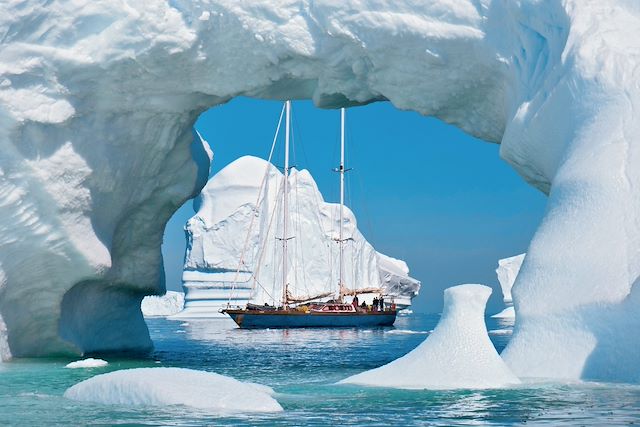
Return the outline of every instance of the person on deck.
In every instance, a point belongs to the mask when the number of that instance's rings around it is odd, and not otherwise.
[[[376,297],[374,297],[373,302],[373,311],[378,311],[379,306],[378,305],[378,298]]]
[[[379,311],[384,311],[384,300],[382,296],[381,296],[379,300],[379,307],[380,307]]]
[[[357,296],[358,295],[355,295],[352,301],[353,308],[354,307],[357,311],[357,309],[359,305],[359,300]]]

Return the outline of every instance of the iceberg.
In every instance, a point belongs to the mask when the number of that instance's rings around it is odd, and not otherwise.
[[[526,254],[521,254],[519,255],[499,260],[496,271],[503,295],[503,300],[506,306],[506,308],[500,312],[491,316],[493,318],[515,318],[515,311],[511,294],[511,290]]]
[[[526,254],[521,254],[519,255],[499,260],[496,272],[502,291],[505,304],[512,304],[511,290]]]
[[[441,319],[432,333],[416,348],[404,356],[378,368],[358,374],[341,381],[341,383],[410,389],[455,389],[462,388],[475,389],[502,388],[519,384],[520,380],[513,374],[498,354],[489,337],[484,320],[484,312],[487,301],[491,293],[491,288],[483,285],[468,284],[451,287],[444,291],[444,307]]]
[[[170,316],[179,312],[183,309],[184,303],[184,292],[168,291],[163,296],[148,296],[144,298],[141,303],[141,308],[142,312],[145,317]]]
[[[151,406],[182,405],[221,415],[234,415],[240,413],[277,412],[284,410],[272,396],[273,390],[267,386],[239,381],[233,378],[214,373],[181,368],[136,368],[116,371],[95,376],[79,383],[66,390],[63,396],[72,400],[114,405]]]
[[[384,289],[386,295],[390,295],[399,310],[409,313],[412,301],[419,293],[421,286],[421,282],[409,276],[409,268],[405,261],[390,257],[377,251],[377,264],[381,277],[382,289]]]
[[[0,4],[0,191],[0,312],[7,329],[7,340],[13,357],[126,350],[149,351],[151,343],[139,304],[144,296],[165,293],[160,248],[165,224],[174,211],[206,185],[212,154],[209,146],[191,130],[200,112],[238,96],[272,99],[313,99],[318,107],[331,108],[388,100],[397,108],[434,116],[488,142],[500,143],[500,154],[527,182],[549,195],[545,217],[533,238],[512,292],[518,317],[514,335],[502,356],[519,377],[620,379],[629,366],[639,366],[640,335],[634,326],[639,305],[631,290],[640,276],[640,213],[638,153],[639,113],[640,14],[636,0],[436,0],[425,2],[379,0],[299,2],[214,0],[127,2],[126,8],[106,0],[76,0],[53,2],[7,0]],[[607,354],[617,354],[617,362],[606,368]]]
[[[199,210],[186,224],[187,246],[183,284],[186,293],[184,310],[176,317],[201,317],[220,316],[219,310],[228,305],[245,305],[249,300],[256,304],[277,304],[281,299],[282,285],[273,279],[282,275],[281,250],[273,244],[282,233],[280,223],[271,219],[279,213],[283,174],[274,166],[265,160],[251,156],[244,156],[232,162],[211,178],[199,196]],[[290,226],[296,236],[289,244],[291,254],[288,275],[292,280],[291,286],[306,295],[316,295],[335,289],[338,282],[338,247],[335,241],[339,227],[339,205],[325,202],[314,180],[307,170],[292,169],[289,178],[291,191],[290,202],[293,207]],[[377,252],[358,230],[356,220],[351,210],[345,207],[345,258],[346,286],[362,288],[381,288],[399,308],[407,308],[420,289],[420,282],[410,277],[406,263]],[[360,300],[371,302],[373,294],[360,295]]]

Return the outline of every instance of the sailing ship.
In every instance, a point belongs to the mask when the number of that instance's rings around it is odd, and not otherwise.
[[[282,246],[282,297],[279,305],[260,305],[248,303],[245,308],[234,308],[228,307],[221,311],[231,317],[240,328],[293,328],[316,327],[362,327],[391,326],[395,321],[397,312],[394,306],[386,307],[382,302],[382,288],[371,288],[349,289],[344,283],[344,244],[350,239],[344,238],[344,199],[345,163],[344,159],[345,147],[345,109],[341,108],[340,166],[334,170],[340,174],[340,207],[339,236],[335,239],[339,246],[339,274],[337,291],[330,291],[311,296],[297,297],[291,293],[287,265],[288,259],[287,248],[288,242],[291,238],[288,234],[289,210],[288,181],[290,169],[289,161],[290,141],[291,101],[285,101],[285,130],[284,169],[282,200],[282,237],[278,238]],[[373,294],[380,294],[379,304],[358,306],[357,294]],[[350,303],[345,300],[348,296],[354,297]],[[320,300],[329,297],[333,298],[325,302]]]

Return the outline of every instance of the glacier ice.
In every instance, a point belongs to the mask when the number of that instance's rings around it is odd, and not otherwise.
[[[139,306],[143,295],[164,293],[160,248],[165,221],[183,201],[197,194],[206,181],[211,151],[190,131],[199,112],[239,95],[270,99],[311,98],[322,108],[389,100],[398,108],[435,116],[485,140],[501,143],[500,154],[530,183],[550,195],[547,212],[532,241],[512,294],[518,317],[514,335],[503,356],[518,376],[616,379],[637,363],[640,336],[633,327],[639,307],[631,289],[640,276],[640,213],[638,153],[639,115],[640,12],[636,0],[436,0],[417,2],[403,0],[239,1],[215,0],[124,2],[77,0],[44,3],[33,0],[7,0],[0,3],[0,265],[2,272],[0,312],[7,328],[8,342],[14,356],[88,352],[94,350],[147,349],[151,346]],[[616,354],[618,361],[605,369],[608,354]]]
[[[526,254],[521,254],[515,256],[499,260],[496,271],[503,295],[503,300],[507,308],[492,316],[494,318],[515,318],[515,311],[511,294],[511,290]]]
[[[477,389],[506,387],[519,384],[519,380],[510,370],[500,357],[489,338],[485,324],[484,315],[486,303],[491,293],[491,288],[483,285],[468,284],[451,287],[445,290],[442,317],[434,330],[423,343],[407,354],[383,366],[349,377],[340,383],[412,389],[449,389],[462,388]]]
[[[95,376],[79,383],[66,390],[64,397],[78,401],[117,405],[150,406],[181,405],[205,410],[220,415],[231,415],[239,413],[278,412],[283,410],[279,403],[272,397],[273,390],[266,386],[252,383],[242,382],[230,377],[214,373],[181,368],[136,368],[116,371]]]
[[[145,317],[166,316],[170,316],[182,311],[184,304],[185,293],[173,291],[167,291],[165,295],[159,296],[148,296],[143,299],[141,303],[141,308],[142,312]]]
[[[243,156],[228,165],[210,179],[199,197],[199,210],[186,224],[187,246],[183,284],[186,292],[185,309],[179,317],[213,316],[229,303],[243,306],[250,298],[253,303],[275,305],[281,300],[282,288],[279,278],[282,274],[282,253],[279,246],[275,245],[276,237],[282,235],[282,223],[272,218],[280,218],[282,173],[268,161],[252,156]],[[291,290],[294,295],[318,295],[335,289],[338,282],[338,263],[339,249],[335,242],[338,237],[339,223],[339,205],[325,202],[313,178],[307,170],[291,169],[289,180],[291,210],[290,225],[294,238],[289,244],[290,261],[288,275],[291,279]],[[344,234],[348,240],[344,245],[345,257],[345,286],[353,288],[382,288],[400,308],[408,307],[420,288],[420,282],[410,277],[408,267],[405,262],[376,252],[359,231],[352,211],[345,206]],[[360,301],[366,300],[368,295],[360,295]]]

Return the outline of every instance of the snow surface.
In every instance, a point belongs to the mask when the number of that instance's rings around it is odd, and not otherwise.
[[[214,414],[231,415],[239,413],[278,412],[283,410],[279,403],[272,397],[273,391],[269,387],[257,384],[242,382],[230,377],[214,373],[181,368],[139,368],[116,371],[99,375],[78,383],[66,390],[63,397],[79,401],[118,405],[151,406],[182,405],[205,410]]]
[[[239,1],[235,0],[149,1],[72,0],[61,2],[6,0],[0,3],[0,267],[4,281],[0,306],[13,356],[54,354],[127,349],[148,350],[151,345],[139,306],[143,295],[164,293],[160,248],[165,223],[178,206],[199,191],[206,182],[212,151],[190,130],[202,110],[241,95],[263,98],[311,98],[320,107],[336,107],[389,99],[397,108],[433,115],[477,137],[501,143],[500,154],[528,182],[550,195],[545,217],[534,236],[512,293],[518,317],[514,335],[502,356],[519,376],[598,379],[619,378],[640,366],[640,334],[634,326],[639,306],[631,288],[640,276],[640,143],[640,66],[640,11],[637,0],[434,0],[422,2],[403,0]],[[607,353],[618,356],[611,367]]]
[[[169,316],[178,313],[183,309],[184,303],[184,293],[173,291],[167,291],[165,295],[159,296],[147,296],[142,300],[141,307],[142,312],[145,317],[164,316]]]
[[[273,280],[282,276],[282,249],[275,238],[282,235],[281,207],[283,174],[266,160],[251,156],[244,156],[232,162],[210,179],[200,195],[198,213],[187,222],[186,229],[188,241],[183,279],[186,296],[185,310],[180,316],[198,315],[203,309],[214,314],[229,302],[241,305],[249,299],[256,304],[277,304],[282,296],[281,280]],[[292,169],[289,179],[291,213],[290,218],[290,236],[296,236],[289,243],[288,276],[290,280],[290,291],[295,296],[320,294],[331,290],[336,291],[338,282],[339,248],[336,242],[339,231],[339,205],[325,202],[313,178],[308,171]],[[405,262],[376,252],[359,231],[353,213],[345,206],[344,235],[348,241],[344,244],[345,258],[345,283],[348,288],[383,288],[396,299],[399,306],[408,306],[420,287],[420,282],[409,276],[409,269]],[[258,282],[254,285],[252,276],[252,272]],[[238,268],[242,274],[236,275]],[[233,290],[233,282],[238,282]]]
[[[78,368],[90,368],[103,367],[108,365],[107,361],[100,359],[88,358],[81,360],[72,362],[66,365],[65,368],[77,369]]]
[[[523,261],[526,254],[521,254],[519,255],[499,260],[496,272],[501,288],[503,296],[503,300],[506,306],[506,308],[500,312],[490,317],[495,318],[515,318],[515,311],[511,294],[512,286],[515,281]]]
[[[520,382],[499,356],[489,338],[484,319],[484,312],[487,301],[491,293],[491,288],[483,285],[468,284],[451,287],[444,291],[444,307],[441,319],[434,330],[423,343],[407,354],[381,367],[358,374],[341,381],[343,383],[411,389],[452,389],[461,388],[478,389],[507,387]]]

